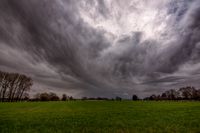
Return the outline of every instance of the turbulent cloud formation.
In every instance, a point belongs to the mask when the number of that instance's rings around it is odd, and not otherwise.
[[[79,1],[69,0],[14,0],[10,1],[6,0],[0,0],[0,69],[6,71],[23,73],[32,77],[34,81],[33,93],[48,90],[62,93],[63,92],[79,97],[84,96],[105,96],[109,97],[118,96],[128,97],[134,93],[143,96],[154,93],[159,93],[169,88],[174,88],[186,85],[194,85],[199,87],[200,73],[200,1],[196,0],[122,0],[83,0]]]

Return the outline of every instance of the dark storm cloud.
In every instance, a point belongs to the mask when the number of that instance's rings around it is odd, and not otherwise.
[[[76,86],[85,81],[90,83],[92,79],[90,75],[85,70],[88,60],[97,56],[99,51],[108,45],[107,43],[101,42],[102,35],[94,30],[86,27],[88,25],[82,25],[81,19],[75,15],[75,4],[71,1],[66,1],[62,3],[42,1],[43,2],[35,1],[1,1],[2,8],[1,27],[3,36],[1,36],[1,46],[3,47],[1,50],[2,54],[1,63],[1,68],[9,67],[5,69],[12,69],[15,71],[21,71],[33,75],[37,81],[39,79],[44,83],[53,86],[60,86],[60,88],[66,87],[68,82],[75,82],[75,86]],[[62,87],[60,82],[54,83],[54,82],[59,79],[66,82]],[[26,54],[31,59],[26,59]],[[67,9],[72,7],[74,5],[74,9]],[[93,34],[94,38],[90,38]],[[83,87],[87,85],[79,85]],[[51,80],[47,79],[51,78]]]
[[[126,94],[137,93],[143,96],[151,92],[160,92],[164,88],[180,86],[186,83],[193,83],[198,86],[197,80],[200,78],[197,73],[200,68],[199,62],[200,52],[200,4],[198,0],[188,1],[184,0],[180,1],[171,1],[166,7],[168,11],[166,16],[171,18],[168,22],[167,29],[163,36],[167,37],[161,41],[154,39],[144,39],[144,34],[142,31],[138,32],[133,31],[131,34],[123,35],[116,39],[115,43],[107,37],[107,31],[95,28],[85,21],[84,22],[82,8],[90,11],[90,7],[95,6],[95,13],[89,14],[90,17],[97,21],[96,16],[103,16],[103,19],[109,19],[114,15],[110,13],[111,9],[107,6],[106,1],[84,1],[76,2],[72,0],[60,0],[56,1],[50,0],[14,0],[10,1],[4,0],[0,0],[0,69],[7,71],[21,72],[32,76],[38,88],[46,87],[54,88],[58,91],[67,92],[73,95],[82,96],[106,96],[121,95],[128,96]],[[117,13],[117,18],[121,17],[121,13]],[[131,11],[135,11],[137,7],[131,8]],[[117,4],[121,4],[118,0]]]

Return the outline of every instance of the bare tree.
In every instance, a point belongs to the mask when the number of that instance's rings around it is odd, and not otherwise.
[[[193,87],[191,87],[187,86],[189,87],[184,87],[179,89],[179,91],[181,95],[182,98],[186,100],[190,99],[194,99],[195,97],[196,89]]]
[[[172,89],[170,90],[165,92],[166,96],[168,100],[176,100],[179,96],[179,94],[176,90]]]
[[[33,83],[32,79],[24,75],[22,75],[15,73],[9,73],[0,71],[0,97],[1,101],[16,101],[21,100],[24,94],[29,91]]]
[[[5,101],[6,96],[6,92],[9,86],[9,80],[10,82],[9,75],[8,73],[5,73],[5,77],[3,81],[2,90],[2,101]]]
[[[2,97],[4,89],[4,83],[6,75],[7,74],[1,71],[0,72],[0,100],[2,100]]]
[[[25,92],[30,90],[30,88],[33,84],[33,83],[32,79],[25,76],[24,75],[24,79],[20,82],[24,82],[23,83],[21,87],[21,91],[19,95],[19,100],[21,100],[24,93]]]
[[[11,74],[11,79],[9,88],[8,97],[8,101],[12,101],[12,95],[16,87],[15,86],[16,83],[18,79],[19,75],[20,74]]]

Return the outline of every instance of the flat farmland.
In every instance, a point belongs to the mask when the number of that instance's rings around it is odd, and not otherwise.
[[[96,133],[100,132],[111,133],[141,133],[146,132],[155,133],[153,132],[168,133],[178,132],[183,133],[200,133],[200,102],[185,102],[163,101],[156,102],[150,101],[81,101],[67,101],[65,102],[29,102],[7,103],[0,103],[0,132],[3,133],[72,133],[77,133],[81,132],[90,133]]]

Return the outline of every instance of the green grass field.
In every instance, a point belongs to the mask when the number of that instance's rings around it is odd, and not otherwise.
[[[164,132],[171,133],[175,132],[186,133],[200,133],[200,102],[158,102],[147,102],[137,101],[139,102],[125,101],[120,102],[114,101],[72,101],[68,102],[33,102],[11,103],[0,103],[0,133],[53,133],[82,132],[86,132],[97,133],[99,132],[120,133],[150,132]]]

